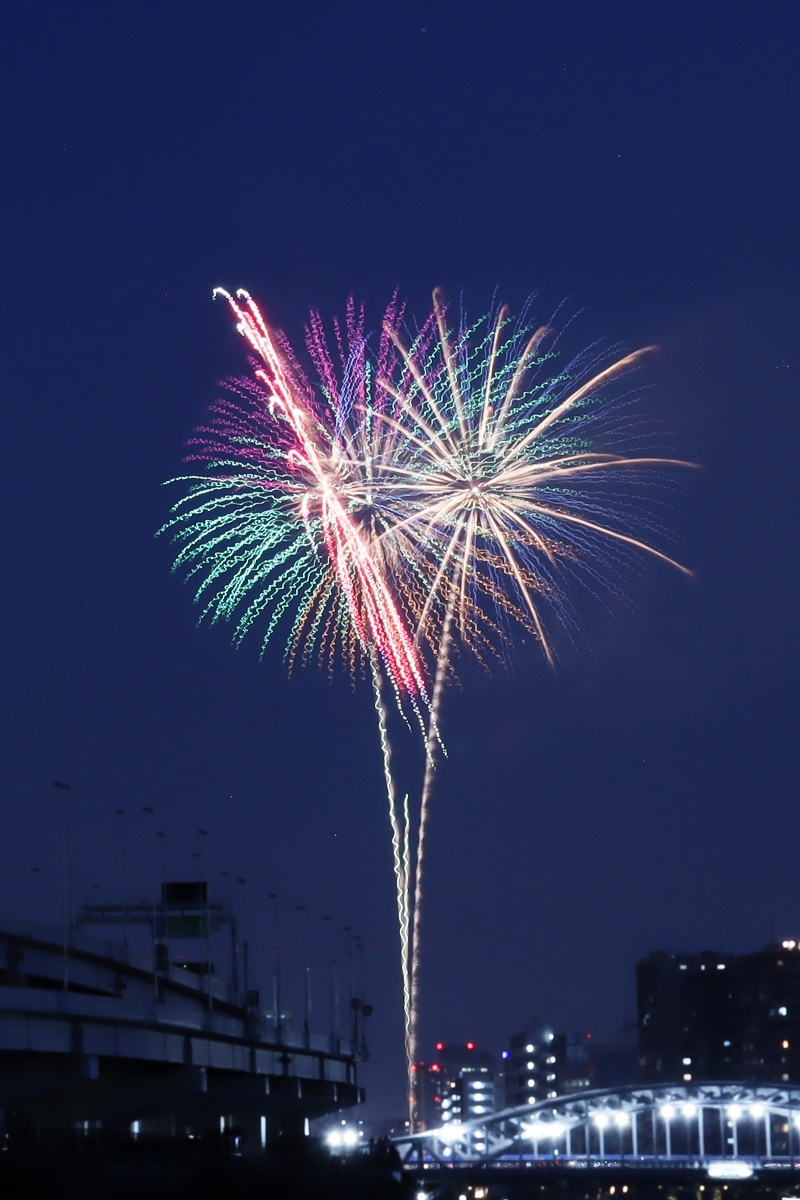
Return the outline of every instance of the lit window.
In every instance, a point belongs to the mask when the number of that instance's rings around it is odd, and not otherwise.
[[[535,1104],[536,1102],[535,1097],[528,1097],[528,1104]]]
[[[686,1073],[684,1074],[683,1075],[683,1080],[688,1082],[692,1080],[692,1076],[691,1073]]]
[[[782,1016],[786,1016],[788,1011],[786,1006],[780,1006],[777,1011],[778,1011],[778,1015]]]
[[[535,1081],[529,1079],[527,1082],[527,1086],[532,1089],[536,1087]]]
[[[555,1056],[551,1056],[547,1057],[546,1062],[549,1065],[553,1064],[557,1061],[556,1060]]]
[[[535,1069],[535,1065],[533,1061],[528,1061],[526,1065],[527,1070],[533,1070]]]
[[[781,1044],[783,1049],[787,1049],[790,1048],[790,1044],[789,1040],[784,1039]]]
[[[691,1057],[684,1057],[682,1060],[682,1064],[685,1066],[691,1065],[692,1061]]]
[[[533,1053],[535,1050],[535,1046],[529,1043],[526,1047],[526,1052],[529,1053]]]
[[[722,963],[718,963],[720,964],[717,964],[717,970],[723,970],[726,968],[726,964]]]
[[[687,965],[685,964],[679,964],[679,969],[683,971],[687,970]]]

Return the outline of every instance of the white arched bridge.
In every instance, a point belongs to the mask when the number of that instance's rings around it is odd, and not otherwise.
[[[429,1177],[456,1169],[508,1169],[534,1167],[557,1169],[559,1176],[577,1169],[620,1170],[631,1174],[656,1170],[707,1175],[712,1178],[731,1179],[800,1172],[800,1087],[717,1083],[634,1086],[572,1094],[461,1123],[454,1121],[435,1129],[394,1139],[404,1165],[415,1172],[424,1170]]]

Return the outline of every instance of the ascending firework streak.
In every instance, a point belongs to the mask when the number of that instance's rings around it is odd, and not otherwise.
[[[545,605],[568,618],[558,576],[566,569],[592,583],[610,575],[625,555],[645,552],[690,575],[686,568],[625,527],[645,523],[638,485],[650,468],[688,466],[681,461],[595,447],[621,431],[610,424],[611,413],[621,410],[628,425],[626,398],[612,405],[603,395],[610,383],[636,365],[652,346],[609,363],[590,349],[555,377],[547,373],[552,330],[512,325],[506,308],[475,326],[451,331],[441,295],[436,291],[432,315],[408,347],[401,330],[389,320],[384,327],[400,355],[394,375],[377,381],[396,404],[381,417],[394,453],[384,456],[379,486],[384,495],[383,510],[392,510],[381,540],[408,539],[417,549],[418,570],[431,581],[422,609],[411,614],[419,644],[436,648],[430,730],[438,727],[443,690],[451,673],[455,642],[478,651],[510,646],[510,620],[536,635],[551,666],[555,658],[540,610]],[[422,907],[425,841],[436,762],[437,737],[429,736],[418,822],[410,926],[410,1008],[407,1043],[409,1064],[418,1061]],[[619,495],[623,476],[633,488],[633,505]],[[412,1122],[417,1105],[415,1074],[410,1072]],[[435,609],[438,635],[428,626]]]
[[[353,667],[364,661],[373,681],[389,806],[400,930],[412,1120],[417,1106],[413,1064],[418,1060],[421,930],[426,832],[438,754],[440,707],[456,653],[473,652],[483,661],[510,651],[514,624],[536,637],[551,665],[554,659],[543,610],[574,624],[560,578],[568,574],[597,590],[620,594],[618,577],[628,558],[643,552],[690,573],[648,540],[660,530],[643,503],[642,485],[655,468],[689,465],[635,451],[629,396],[608,397],[609,385],[638,364],[650,347],[610,363],[593,347],[553,375],[552,331],[512,322],[505,307],[474,325],[452,329],[439,292],[429,320],[409,339],[396,304],[388,308],[374,358],[368,354],[363,315],[350,304],[345,327],[335,325],[336,365],[318,316],[313,313],[306,341],[320,381],[315,393],[284,340],[271,334],[250,296],[224,294],[258,360],[254,384],[238,384],[238,400],[215,405],[211,426],[198,432],[191,457],[204,463],[167,527],[181,546],[175,565],[200,579],[197,595],[210,619],[233,618],[239,640],[263,617],[265,645],[285,615],[294,613],[287,657],[343,654]],[[417,819],[397,796],[392,772],[386,687],[402,712],[409,703],[425,733],[425,770]],[[622,440],[630,447],[626,456],[611,447]]]
[[[174,566],[199,581],[196,594],[205,618],[234,620],[238,642],[262,619],[266,620],[265,646],[286,614],[294,614],[288,649],[289,663],[317,652],[332,659],[338,648],[355,671],[361,654],[372,676],[387,791],[396,881],[407,1038],[410,1028],[411,996],[410,934],[412,853],[408,795],[400,803],[393,781],[385,689],[392,693],[401,713],[408,703],[431,747],[437,744],[436,726],[429,713],[422,657],[400,607],[420,610],[425,587],[405,536],[384,547],[377,535],[383,527],[375,501],[374,465],[391,434],[381,422],[381,403],[372,396],[362,316],[350,305],[345,329],[335,328],[342,361],[337,372],[319,318],[313,313],[307,340],[324,395],[321,403],[284,342],[272,335],[252,298],[240,292],[237,299],[220,290],[236,316],[238,328],[256,354],[255,382],[235,384],[236,400],[216,403],[210,424],[196,432],[188,461],[203,463],[204,474],[182,477],[190,486],[187,495],[173,506],[171,521],[165,527],[180,546]],[[378,368],[392,373],[396,353],[386,333],[379,348]],[[397,552],[406,555],[405,569],[390,568],[386,557]]]

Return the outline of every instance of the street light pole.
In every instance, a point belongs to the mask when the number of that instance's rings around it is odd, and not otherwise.
[[[63,988],[67,991],[69,982],[68,951],[70,920],[71,894],[70,814],[70,801],[71,784],[60,781],[53,781],[53,787],[62,791],[63,798],[62,821],[62,928],[63,950]]]

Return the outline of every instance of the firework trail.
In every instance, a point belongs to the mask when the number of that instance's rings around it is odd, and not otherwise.
[[[560,579],[566,573],[596,589],[600,581],[619,592],[616,578],[627,557],[648,554],[687,574],[692,573],[649,541],[659,531],[642,502],[652,469],[690,466],[678,460],[605,448],[613,440],[631,442],[634,429],[630,396],[608,396],[610,385],[636,367],[652,346],[610,362],[594,347],[553,375],[552,330],[512,323],[506,308],[470,327],[463,322],[452,332],[440,292],[435,292],[432,314],[408,346],[402,328],[388,319],[383,326],[398,352],[395,373],[378,377],[378,384],[394,401],[394,411],[385,405],[381,417],[392,452],[382,456],[377,482],[385,524],[379,539],[414,546],[418,573],[429,581],[422,607],[410,613],[419,646],[436,649],[428,740],[409,896],[410,1009],[406,1019],[412,1123],[417,1103],[414,1063],[418,1060],[422,909],[426,835],[434,781],[441,705],[455,650],[474,650],[480,657],[510,648],[514,624],[535,635],[551,665],[555,660],[542,609],[570,624],[574,621]]]
[[[271,333],[249,295],[224,295],[257,359],[252,382],[235,385],[236,399],[217,403],[210,426],[197,432],[191,457],[203,465],[166,526],[180,545],[175,565],[195,579],[204,617],[234,620],[237,640],[265,620],[264,645],[287,617],[291,618],[287,658],[343,657],[354,671],[363,664],[372,678],[388,800],[398,904],[412,1119],[416,1103],[413,1065],[418,1058],[422,910],[426,835],[438,757],[443,749],[438,730],[443,696],[458,655],[471,652],[483,662],[510,656],[515,628],[533,635],[552,666],[555,653],[546,629],[553,617],[573,632],[577,624],[564,582],[623,596],[622,575],[637,557],[649,556],[691,574],[655,544],[663,535],[656,501],[648,506],[655,471],[691,465],[647,453],[638,446],[634,395],[617,386],[653,347],[614,360],[596,345],[561,365],[556,334],[547,326],[531,329],[525,311],[516,323],[504,307],[468,326],[462,313],[453,329],[442,296],[435,291],[432,314],[410,337],[395,301],[386,312],[376,349],[370,354],[362,314],[350,303],[345,324],[334,323],[334,358],[320,316],[312,314],[305,341],[319,380],[313,388],[284,339]],[[408,702],[425,734],[425,770],[415,819],[407,796],[399,803],[392,773],[387,692],[402,713]]]
[[[411,840],[409,796],[399,801],[393,779],[386,693],[404,716],[408,703],[430,747],[439,745],[435,720],[430,719],[422,655],[394,593],[410,610],[419,609],[427,584],[414,563],[405,537],[385,547],[378,536],[381,517],[375,503],[375,460],[396,437],[379,419],[385,415],[371,388],[372,366],[367,357],[363,315],[350,304],[345,327],[333,326],[340,363],[334,362],[320,317],[312,313],[306,343],[319,377],[318,391],[313,389],[285,341],[271,332],[250,296],[219,291],[234,312],[238,329],[255,353],[253,378],[230,385],[234,397],[215,403],[209,424],[196,432],[187,461],[200,464],[203,473],[180,478],[188,492],[173,506],[171,520],[164,526],[178,546],[174,567],[195,583],[202,619],[233,621],[237,642],[259,627],[264,648],[285,619],[292,623],[286,652],[290,665],[318,654],[331,662],[339,653],[355,674],[365,662],[372,678],[389,811],[396,885],[407,1039],[411,1007]],[[379,342],[376,369],[392,373],[396,352],[387,333]],[[405,556],[403,568],[387,559],[397,552]]]

